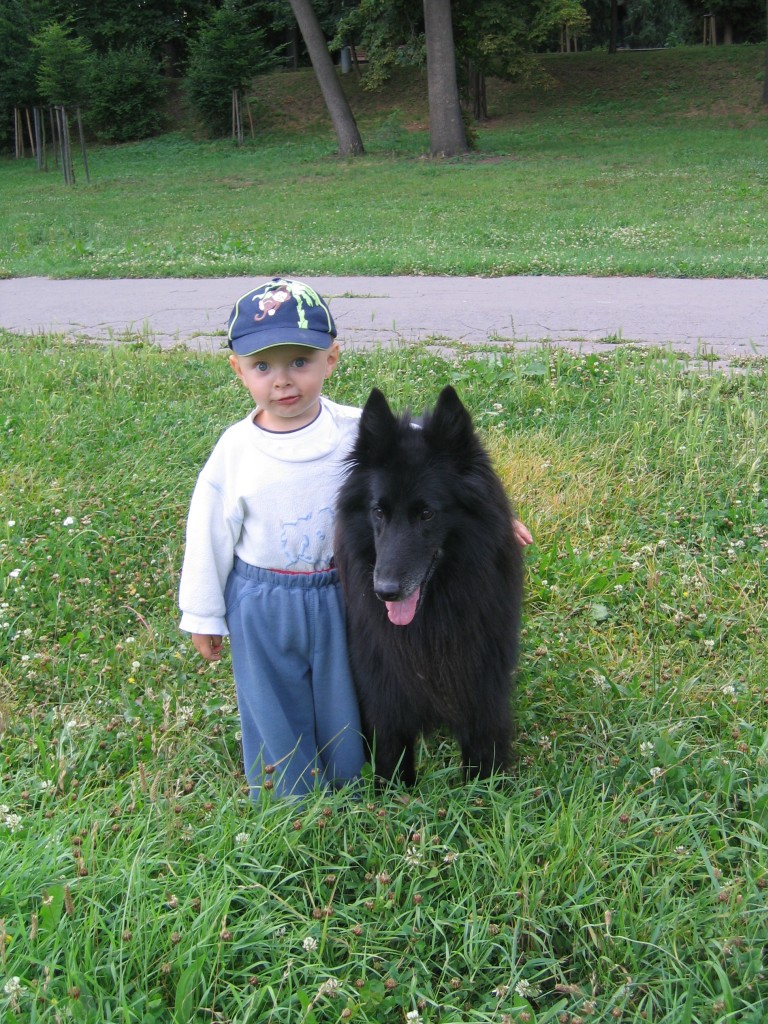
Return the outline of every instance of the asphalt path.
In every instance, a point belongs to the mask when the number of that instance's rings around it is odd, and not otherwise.
[[[356,348],[426,341],[442,349],[457,345],[530,347],[546,343],[586,351],[604,350],[619,343],[669,347],[686,355],[716,357],[721,361],[768,355],[768,280],[553,277],[305,277],[330,304],[343,345]],[[138,336],[164,347],[180,344],[211,352],[224,347],[227,317],[237,298],[265,279],[257,278],[73,280],[17,277],[0,281],[0,326],[16,333],[52,333],[99,342],[117,342]]]

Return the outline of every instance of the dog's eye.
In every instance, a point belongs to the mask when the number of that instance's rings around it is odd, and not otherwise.
[[[384,513],[382,507],[376,506],[371,509],[371,513],[374,518],[380,520],[384,518]]]
[[[434,511],[428,508],[423,508],[420,514],[421,520],[426,521],[431,520],[434,516]]]

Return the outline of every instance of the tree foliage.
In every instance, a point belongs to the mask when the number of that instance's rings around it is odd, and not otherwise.
[[[92,50],[86,41],[74,35],[69,27],[59,22],[50,22],[39,31],[33,40],[37,58],[36,79],[39,96],[47,103],[69,106],[79,105],[87,99],[91,68]]]
[[[69,4],[71,22],[80,36],[89,41],[97,52],[105,53],[111,50],[123,50],[139,46],[149,51],[158,62],[169,63],[174,69],[186,59],[188,43],[196,34],[199,28],[221,4],[218,0],[145,0],[139,3],[122,0],[89,0],[89,3]]]
[[[37,100],[36,67],[36,58],[30,41],[42,23],[36,4],[25,0],[0,0],[0,112],[3,116],[0,124],[4,129],[10,122],[10,112],[15,105],[27,105]]]
[[[166,87],[156,62],[147,47],[139,45],[122,49],[112,49],[103,54],[95,55],[92,63],[91,86],[85,121],[87,127],[100,141],[121,142],[148,137],[158,132],[163,124],[162,109]]]
[[[254,21],[252,9],[236,0],[225,0],[223,6],[212,13],[191,44],[186,80],[188,94],[194,108],[202,123],[211,134],[222,135],[227,133],[231,125],[232,91],[245,89],[256,74],[274,66],[276,58],[274,52],[267,48],[264,30]]]
[[[336,33],[329,43],[329,48],[335,51],[346,45],[364,50],[366,57],[365,89],[377,89],[386,81],[394,67],[410,66],[426,67],[426,52],[423,11],[420,4],[415,4],[410,0],[392,0],[384,5],[378,0],[361,0],[356,4],[345,8],[336,24]]]
[[[700,33],[703,15],[708,14],[714,16],[716,25],[718,42],[758,42],[766,38],[766,10],[762,0],[712,0],[708,3],[703,0],[683,0],[692,13]]]

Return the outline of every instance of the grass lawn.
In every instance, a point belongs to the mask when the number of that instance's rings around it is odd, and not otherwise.
[[[185,512],[196,473],[222,427],[245,413],[247,397],[221,358],[142,345],[104,348],[3,335],[0,351],[0,1017],[4,1024],[36,1022],[337,1022],[653,1022],[657,1024],[762,1024],[768,1017],[768,872],[767,455],[768,379],[754,369],[728,376],[695,373],[670,353],[621,350],[599,357],[548,351],[442,361],[417,349],[345,357],[328,390],[335,399],[360,404],[374,381],[399,404],[425,405],[450,381],[465,399],[537,544],[527,555],[527,596],[518,690],[519,760],[512,776],[465,786],[451,741],[434,736],[420,750],[420,778],[414,790],[319,795],[300,808],[269,799],[250,806],[240,773],[236,710],[228,664],[204,668],[177,630],[175,600]]]
[[[768,272],[768,177],[765,160],[768,114],[760,104],[763,46],[684,49],[644,53],[552,55],[542,60],[550,88],[490,84],[490,122],[478,128],[478,149],[466,159],[446,162],[428,160],[424,80],[417,73],[402,74],[378,94],[365,93],[350,76],[345,81],[367,148],[366,157],[341,161],[334,155],[335,141],[310,71],[270,75],[256,83],[253,102],[258,136],[239,149],[228,141],[203,142],[179,132],[134,145],[90,149],[90,186],[77,167],[78,185],[68,189],[55,169],[37,173],[32,160],[0,160],[0,275],[46,275],[67,277],[376,274],[602,274],[682,276],[765,276]]]

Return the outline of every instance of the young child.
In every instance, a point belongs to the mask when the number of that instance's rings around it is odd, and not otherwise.
[[[331,402],[320,393],[340,358],[335,325],[327,305],[311,287],[293,279],[275,278],[238,299],[229,320],[230,365],[254,399],[256,409],[224,432],[199,476],[190,505],[180,591],[181,628],[191,633],[195,649],[209,662],[221,659],[223,635],[229,634],[240,719],[245,770],[254,797],[264,785],[281,794],[304,795],[318,784],[338,785],[358,779],[365,757],[356,697],[348,664],[343,599],[332,557],[334,507],[348,455],[356,436],[360,410]],[[523,546],[532,540],[526,528],[516,521],[517,537]]]
[[[340,356],[335,325],[327,305],[309,285],[282,277],[266,283],[238,299],[229,321],[230,365],[254,399],[256,409],[223,433],[198,479],[190,505],[180,591],[181,625],[202,657],[212,662],[221,659],[223,635],[229,634],[241,726],[244,767],[254,797],[263,784],[281,794],[303,795],[319,784],[339,785],[358,778],[365,758],[356,698],[348,664],[343,599],[332,557],[334,504],[357,428],[360,410],[335,404],[321,395],[324,382],[332,373]]]

